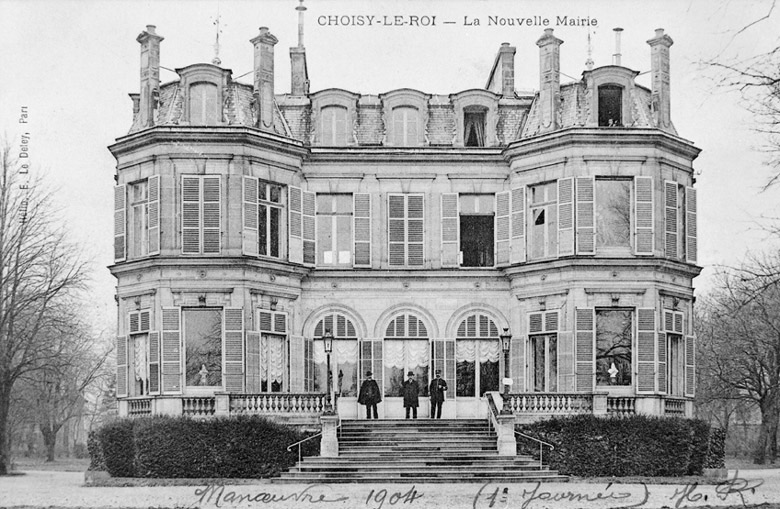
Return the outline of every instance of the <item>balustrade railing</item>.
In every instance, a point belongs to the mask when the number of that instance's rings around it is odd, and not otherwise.
[[[510,394],[507,402],[514,414],[519,414],[523,413],[528,414],[561,414],[590,413],[593,409],[593,400],[592,395],[588,394],[564,393],[518,393],[514,394]]]
[[[186,416],[202,417],[215,415],[215,397],[182,397],[182,414]]]
[[[668,398],[664,398],[664,415],[673,416],[685,417],[685,400],[680,399]]]
[[[635,414],[636,412],[635,397],[607,397],[607,411],[608,415],[621,417]]]
[[[293,414],[319,414],[324,411],[325,401],[325,394],[302,394],[273,393],[269,394],[230,394],[230,414],[276,414],[280,413]]]
[[[152,414],[151,405],[151,399],[139,399],[135,400],[128,400],[128,415],[132,417],[150,415]]]

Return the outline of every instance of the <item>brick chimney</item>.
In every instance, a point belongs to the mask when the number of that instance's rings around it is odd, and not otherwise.
[[[540,50],[540,82],[539,105],[541,133],[558,129],[558,111],[560,103],[560,45],[564,42],[553,35],[553,29],[548,28],[536,43]]]
[[[298,12],[298,46],[290,48],[291,68],[291,95],[296,96],[309,95],[309,83],[305,49],[303,39],[304,30],[303,32],[304,13],[307,9],[303,4],[303,0],[300,0],[300,4],[295,8]]]
[[[256,127],[267,130],[273,130],[274,109],[274,46],[279,40],[272,35],[266,27],[261,27],[259,35],[250,41],[254,46],[254,89],[253,93],[256,106],[259,110],[257,116]]]
[[[671,130],[670,101],[670,46],[674,43],[670,36],[664,34],[664,29],[656,29],[655,33],[655,37],[647,41],[651,48],[651,69],[652,91],[652,105],[656,127],[667,130]]]
[[[146,30],[139,35],[137,39],[141,46],[140,87],[139,112],[140,120],[138,124],[141,128],[153,126],[155,122],[154,113],[158,105],[160,80],[159,76],[160,60],[160,43],[164,38],[156,34],[154,25],[147,25]]]
[[[505,98],[515,98],[514,71],[514,59],[516,51],[516,48],[505,42],[501,44],[499,51],[500,58],[502,85],[502,96]]]

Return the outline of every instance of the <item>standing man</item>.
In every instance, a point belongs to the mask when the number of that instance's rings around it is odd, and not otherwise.
[[[372,377],[372,371],[366,371],[366,379],[362,384],[359,392],[358,403],[362,404],[366,406],[366,418],[370,420],[373,412],[373,419],[378,419],[377,405],[381,400],[381,394],[377,382]]]
[[[408,379],[402,383],[402,392],[404,400],[404,405],[406,413],[406,419],[410,419],[410,410],[412,411],[414,419],[417,419],[417,410],[419,405],[419,401],[418,397],[419,393],[419,384],[414,378],[414,371],[408,371]]]
[[[435,378],[431,381],[429,389],[430,389],[430,394],[431,406],[430,417],[432,418],[441,419],[442,406],[445,398],[445,393],[448,387],[446,381],[441,378],[441,370],[436,369],[435,372]]]

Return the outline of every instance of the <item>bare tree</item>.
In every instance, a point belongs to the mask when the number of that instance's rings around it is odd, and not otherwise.
[[[8,421],[13,388],[20,377],[49,365],[56,364],[63,351],[64,343],[52,345],[47,340],[68,327],[68,323],[76,292],[84,285],[86,266],[77,257],[75,248],[67,241],[65,230],[55,219],[51,198],[40,181],[32,179],[28,183],[20,172],[8,142],[0,142],[0,418],[0,475],[7,474],[10,461],[8,434]]]

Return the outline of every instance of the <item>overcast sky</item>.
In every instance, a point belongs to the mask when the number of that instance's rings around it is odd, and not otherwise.
[[[561,53],[562,82],[581,77],[587,55],[587,38],[590,30],[595,66],[610,64],[614,46],[613,27],[622,27],[622,64],[644,74],[651,68],[648,41],[662,27],[675,40],[671,50],[672,119],[680,135],[703,150],[695,165],[699,195],[699,250],[704,272],[695,282],[699,294],[711,286],[712,266],[737,263],[748,249],[766,249],[770,244],[756,224],[764,216],[780,217],[780,187],[761,194],[759,190],[768,175],[760,137],[752,130],[756,125],[741,105],[739,95],[716,88],[702,60],[748,56],[780,45],[780,12],[736,36],[737,30],[766,14],[770,1],[663,0],[566,2],[513,0],[408,1],[306,0],[305,41],[312,92],[333,86],[372,95],[404,86],[442,95],[484,86],[499,45],[504,41],[516,46],[516,89],[538,90],[538,40],[545,27],[538,23],[545,18],[563,43]],[[289,47],[297,45],[297,0],[122,1],[0,0],[0,130],[17,146],[22,133],[31,133],[31,162],[46,172],[46,181],[57,190],[57,198],[70,230],[94,264],[92,313],[107,328],[115,324],[114,280],[105,267],[112,263],[113,220],[112,216],[115,161],[106,147],[129,131],[133,106],[127,94],[139,91],[139,44],[134,40],[147,24],[154,24],[162,37],[161,66],[171,69],[213,60],[216,28],[213,23],[220,12],[222,67],[232,69],[234,78],[252,71],[252,39],[264,25],[280,40],[276,47],[276,93],[289,92]],[[397,16],[426,16],[430,27],[382,26],[379,18]],[[489,26],[489,18],[531,18],[531,26]],[[363,16],[363,26],[341,25],[344,16]],[[579,20],[581,26],[557,26],[559,16]],[[28,125],[18,124],[21,107],[29,109]],[[163,83],[177,78],[174,72],[161,70]],[[649,87],[648,73],[637,80]],[[373,26],[367,26],[368,16],[374,16]],[[251,83],[251,75],[239,80]]]

